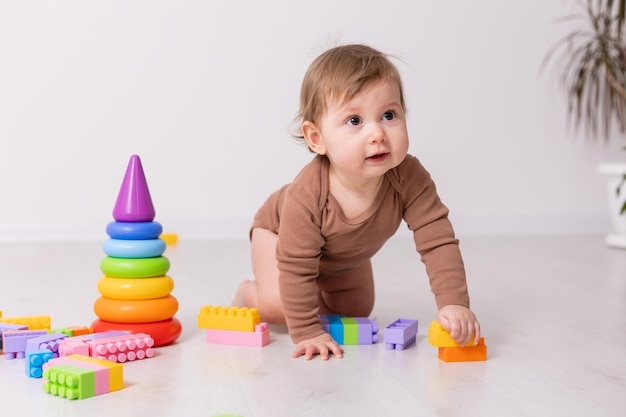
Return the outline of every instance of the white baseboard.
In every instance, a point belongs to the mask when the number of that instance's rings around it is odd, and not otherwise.
[[[610,232],[610,221],[607,217],[599,215],[580,216],[570,215],[568,216],[450,216],[458,237],[469,236],[529,235],[566,235],[595,234],[602,235]],[[104,241],[107,237],[105,230],[109,220],[100,222],[68,222],[14,223],[0,223],[0,242],[41,241]],[[164,232],[178,234],[180,239],[247,239],[252,219],[244,218],[229,218],[223,219],[205,218],[201,219],[155,219],[163,225]],[[404,223],[397,233],[398,238],[411,236]]]

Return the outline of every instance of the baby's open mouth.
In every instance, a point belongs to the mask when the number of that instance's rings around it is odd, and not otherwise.
[[[386,159],[386,157],[390,154],[386,153],[379,153],[366,158],[369,161],[376,162],[380,162]]]

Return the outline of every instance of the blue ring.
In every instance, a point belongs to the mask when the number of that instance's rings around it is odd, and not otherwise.
[[[163,229],[161,224],[155,221],[149,222],[123,222],[111,221],[106,228],[106,233],[113,239],[130,240],[134,240],[157,239],[162,233]]]
[[[166,249],[166,244],[164,240],[158,238],[156,239],[128,240],[129,239],[109,239],[104,242],[103,249],[108,256],[120,258],[148,258],[162,255]]]

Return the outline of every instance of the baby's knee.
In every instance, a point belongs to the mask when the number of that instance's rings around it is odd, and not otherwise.
[[[280,303],[265,301],[259,299],[258,311],[262,321],[270,324],[279,325],[283,325],[286,323],[283,309],[282,308],[282,304]]]

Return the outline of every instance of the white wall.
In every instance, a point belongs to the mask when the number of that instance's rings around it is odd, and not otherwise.
[[[189,237],[244,237],[256,209],[270,192],[290,179],[312,155],[291,140],[287,132],[297,108],[300,81],[310,61],[327,48],[340,43],[363,42],[400,57],[408,99],[411,152],[419,156],[435,178],[460,235],[478,233],[603,233],[608,226],[603,181],[594,171],[598,161],[621,159],[620,140],[604,146],[567,133],[564,101],[554,73],[539,74],[539,66],[548,48],[565,32],[554,19],[573,10],[574,1],[389,1],[356,0],[300,2],[290,0],[258,1],[33,1],[1,0],[0,9],[0,239],[103,238],[130,154],[140,154],[160,221],[167,230]]]

